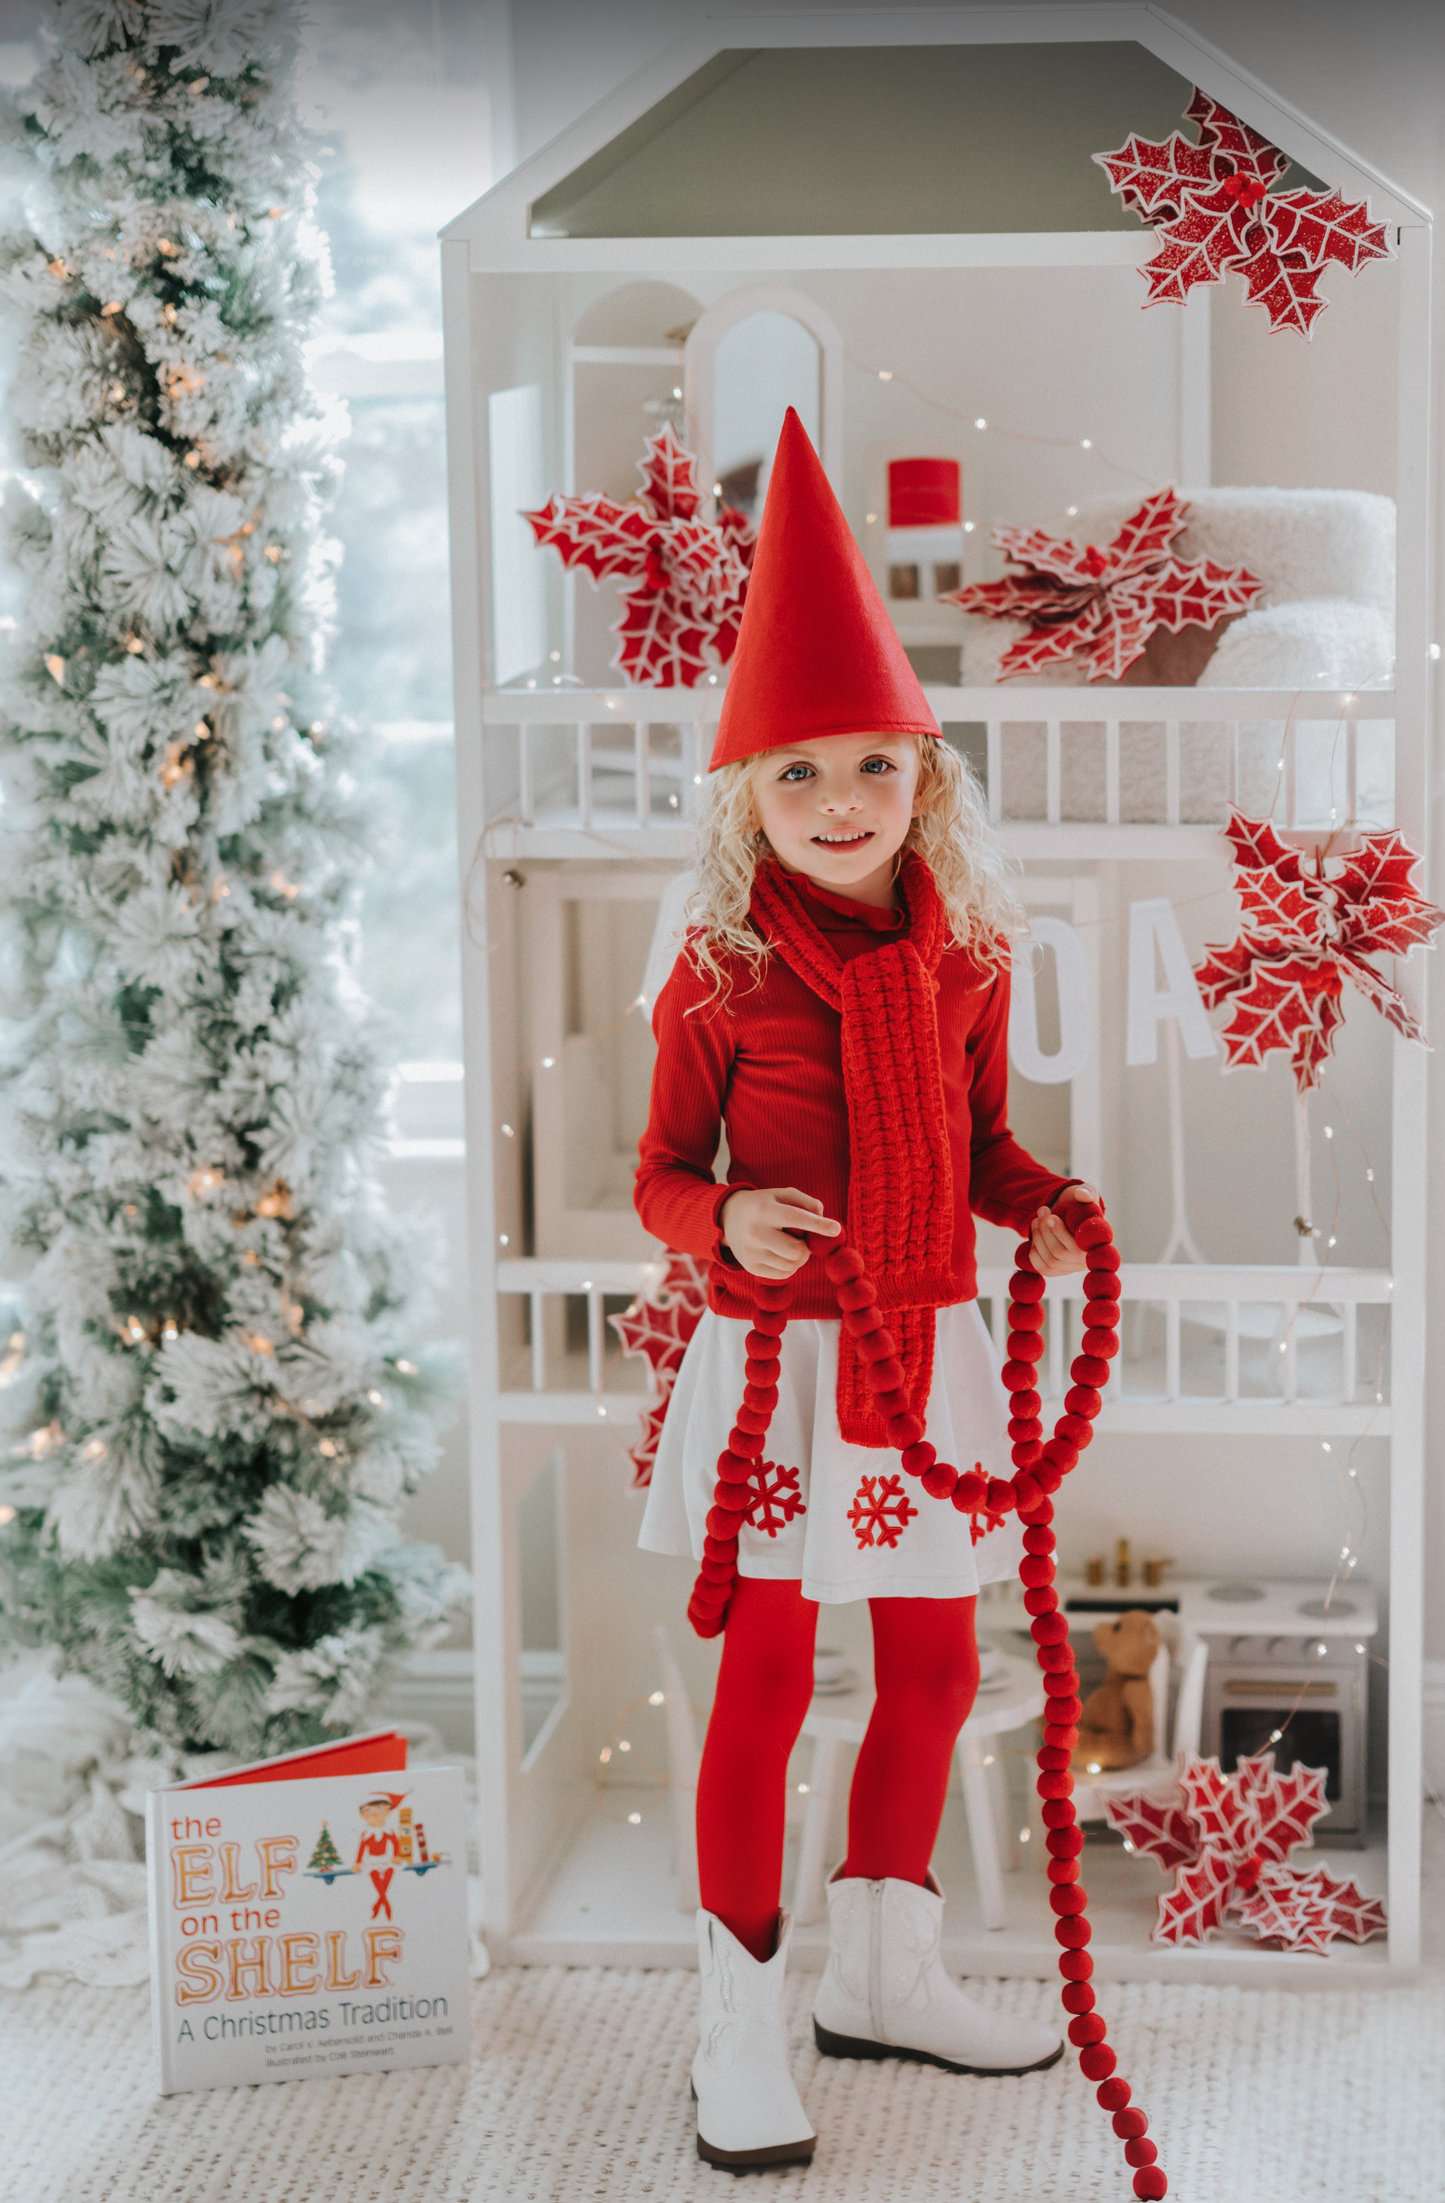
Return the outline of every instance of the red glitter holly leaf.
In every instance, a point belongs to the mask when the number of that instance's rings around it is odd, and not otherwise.
[[[1297,1765],[1285,1774],[1270,1772],[1251,1793],[1259,1819],[1253,1847],[1256,1853],[1284,1863],[1294,1848],[1313,1845],[1313,1824],[1330,1810],[1325,1797],[1328,1769],[1312,1769]]]
[[[565,567],[581,567],[596,582],[616,575],[637,573],[655,524],[639,505],[621,506],[598,492],[570,497],[555,494],[543,510],[523,512],[539,545],[557,550]]]
[[[1149,291],[1144,304],[1183,303],[1196,286],[1218,283],[1233,269],[1245,278],[1247,304],[1265,308],[1272,330],[1294,329],[1307,337],[1327,302],[1316,294],[1317,277],[1332,261],[1356,274],[1369,260],[1390,256],[1385,226],[1370,221],[1367,204],[1346,201],[1338,191],[1269,191],[1288,165],[1285,154],[1196,87],[1185,115],[1199,125],[1199,141],[1193,147],[1178,132],[1161,144],[1132,135],[1119,151],[1092,156],[1110,176],[1111,189],[1160,233],[1160,247],[1142,267]]]
[[[1301,189],[1272,196],[1268,203],[1268,219],[1275,249],[1280,253],[1295,252],[1311,263],[1336,262],[1355,274],[1371,260],[1391,257],[1385,225],[1370,222],[1367,204],[1346,201],[1337,190],[1321,193]]]
[[[643,1410],[643,1428],[637,1445],[628,1451],[634,1466],[634,1489],[650,1484],[658,1444],[676,1376],[688,1344],[706,1307],[706,1266],[691,1256],[669,1251],[662,1279],[648,1292],[641,1294],[625,1312],[607,1318],[619,1337],[624,1358],[645,1358],[655,1375],[659,1391]]]
[[[1272,331],[1291,328],[1308,336],[1316,319],[1329,302],[1317,295],[1316,286],[1323,267],[1297,264],[1264,244],[1237,263],[1237,270],[1246,284],[1246,305],[1265,308]]]
[[[1120,1796],[1105,1792],[1102,1799],[1106,1818],[1134,1850],[1154,1857],[1165,1871],[1194,1863],[1200,1857],[1201,1843],[1191,1822],[1175,1799],[1162,1800],[1143,1793]]]
[[[1230,990],[1231,1017],[1221,1031],[1227,1068],[1262,1067],[1269,1052],[1290,1052],[1301,1091],[1317,1082],[1318,1068],[1332,1052],[1333,1036],[1343,1020],[1342,990],[1335,959],[1325,956],[1288,955],[1271,957],[1257,951],[1250,959],[1245,983],[1233,983]],[[1218,1007],[1225,991],[1221,985],[1205,983],[1211,968],[1207,961],[1197,972],[1205,1007]]]
[[[647,439],[644,460],[639,463],[644,482],[643,500],[660,520],[692,519],[701,504],[701,493],[697,485],[695,456],[678,440],[672,422],[666,422],[658,433]]]
[[[1202,1845],[1238,1857],[1245,1855],[1254,1844],[1258,1823],[1257,1806],[1237,1774],[1224,1774],[1217,1757],[1186,1759],[1177,1779],[1185,1811]]]
[[[1364,1897],[1353,1880],[1334,1880],[1323,1867],[1316,1867],[1300,1877],[1319,1901],[1328,1907],[1333,1934],[1358,1944],[1363,1944],[1374,1936],[1388,1932],[1387,1911],[1382,1901]]]
[[[596,493],[553,497],[545,509],[525,514],[539,543],[556,550],[566,567],[581,567],[596,584],[610,578],[624,581],[615,663],[630,681],[648,685],[691,687],[728,662],[735,648],[752,554],[752,536],[744,517],[728,509],[715,522],[700,520],[695,458],[677,439],[670,423],[645,443],[643,494],[625,506]]]
[[[1146,303],[1183,303],[1193,287],[1221,282],[1227,272],[1249,260],[1248,232],[1255,224],[1254,213],[1238,191],[1224,185],[1215,190],[1189,193],[1179,214],[1158,227],[1161,247],[1143,266],[1149,293]]]
[[[1152,1940],[1177,1944],[1202,1943],[1222,1928],[1233,1885],[1233,1870],[1229,1859],[1213,1848],[1205,1850],[1193,1865],[1180,1868],[1173,1889],[1161,1895]]]
[[[1156,623],[1176,632],[1193,623],[1207,628],[1226,613],[1245,611],[1263,587],[1244,567],[1226,570],[1207,558],[1187,566],[1171,561],[1159,578],[1151,583],[1151,610]]]
[[[1243,567],[1229,572],[1206,560],[1184,565],[1169,556],[1169,546],[1183,525],[1189,505],[1167,486],[1144,500],[1107,545],[1080,545],[1037,529],[999,527],[991,539],[1011,560],[1033,570],[948,593],[939,600],[990,617],[1025,617],[1034,630],[1011,645],[999,661],[1000,680],[1033,673],[1048,664],[1073,657],[1081,658],[1090,679],[1118,679],[1141,654],[1157,626],[1211,625],[1226,613],[1244,609],[1264,586]]]
[[[1342,933],[1353,954],[1407,954],[1412,946],[1425,945],[1445,918],[1445,911],[1429,902],[1413,885],[1410,877],[1420,860],[1397,830],[1364,836],[1359,849],[1345,859],[1340,872],[1331,882]]]
[[[1292,1949],[1307,1948],[1323,1949],[1328,1941],[1329,1907],[1306,1890],[1304,1877],[1276,1868],[1261,1876],[1255,1888],[1234,1907],[1239,1924],[1250,1929],[1261,1941]]]
[[[1402,1035],[1421,1041],[1421,1029],[1398,992],[1366,959],[1368,953],[1402,954],[1429,941],[1445,914],[1417,891],[1410,876],[1418,860],[1397,830],[1365,836],[1358,851],[1326,873],[1322,859],[1309,871],[1299,852],[1283,844],[1268,820],[1251,820],[1234,811],[1225,832],[1235,848],[1236,888],[1241,900],[1241,932],[1231,945],[1210,944],[1195,974],[1207,1008],[1230,1007],[1223,1033],[1227,1068],[1262,1064],[1270,1051],[1288,1052],[1300,1092],[1316,1084],[1343,1016],[1342,991],[1347,978]]]
[[[1200,147],[1210,152],[1216,163],[1216,176],[1227,168],[1268,185],[1278,179],[1288,166],[1287,157],[1260,133],[1244,123],[1214,97],[1194,87],[1184,117],[1198,126]]]

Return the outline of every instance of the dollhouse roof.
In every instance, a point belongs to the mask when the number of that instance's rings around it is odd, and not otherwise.
[[[1322,176],[1352,196],[1369,196],[1376,219],[1414,224],[1430,217],[1415,202],[1210,47],[1148,5],[939,9],[710,17],[608,96],[449,225],[443,238],[468,244],[473,270],[618,264],[619,247],[672,240],[708,255],[716,239],[818,239],[813,257],[833,257],[824,240],[939,237],[1094,238],[1094,257],[1130,257],[1145,234],[1090,156],[1137,133],[1160,140],[1177,128],[1194,84],[1211,93],[1294,157],[1289,184],[1317,187]]]

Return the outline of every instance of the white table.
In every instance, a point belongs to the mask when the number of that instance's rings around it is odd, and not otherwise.
[[[983,1751],[984,1740],[1027,1725],[1042,1716],[1046,1696],[1040,1671],[1032,1661],[1004,1654],[994,1688],[981,1689],[956,1746],[982,1920],[989,1930],[1006,1926],[1006,1911],[994,1813],[994,1792],[1002,1776],[997,1760]],[[793,1913],[799,1925],[820,1918],[824,1909],[825,1854],[831,1805],[836,1793],[844,1746],[861,1744],[873,1709],[872,1687],[862,1686],[845,1694],[815,1695],[800,1732],[813,1740],[812,1763],[793,1898]]]

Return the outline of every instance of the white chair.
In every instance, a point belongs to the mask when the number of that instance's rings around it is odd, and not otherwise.
[[[1167,1732],[1167,1703],[1171,1664],[1170,1644],[1162,1641],[1151,1667],[1149,1680],[1154,1711],[1155,1750],[1145,1759],[1130,1766],[1075,1780],[1073,1802],[1080,1821],[1106,1819],[1104,1800],[1110,1795],[1146,1794],[1162,1802],[1173,1796],[1180,1757],[1198,1755],[1208,1650],[1204,1639],[1195,1639],[1182,1663],[1170,1752],[1162,1745]]]
[[[987,1929],[1002,1929],[1007,1923],[995,1817],[995,1799],[1002,1777],[997,1758],[984,1750],[985,1740],[1032,1723],[1043,1714],[1045,1697],[1041,1674],[1031,1660],[1004,1655],[1001,1685],[980,1693],[956,1746],[981,1916]],[[823,1916],[827,1840],[832,1806],[839,1793],[845,1746],[861,1744],[872,1712],[873,1693],[866,1685],[846,1694],[814,1697],[801,1732],[813,1740],[813,1754],[793,1895],[793,1915],[800,1926]]]

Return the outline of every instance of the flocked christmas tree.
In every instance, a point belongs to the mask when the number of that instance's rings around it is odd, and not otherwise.
[[[9,430],[35,494],[6,495],[11,551],[26,575],[26,611],[8,655],[2,750],[0,1176],[5,1234],[26,1266],[23,1354],[9,1354],[0,1499],[17,1511],[0,1531],[0,1621],[7,1639],[52,1642],[170,1743],[268,1752],[357,1722],[387,1657],[436,1636],[463,1585],[436,1551],[400,1541],[396,1512],[435,1452],[439,1387],[409,1344],[420,1322],[407,1253],[367,1174],[383,1085],[347,953],[366,836],[341,742],[315,684],[326,605],[320,518],[330,472],[300,354],[321,290],[321,251],[309,225],[306,150],[289,91],[296,25],[286,0],[61,0],[48,18],[53,57],[5,115],[4,134],[25,188],[23,223],[3,241],[3,278],[19,345]]]

